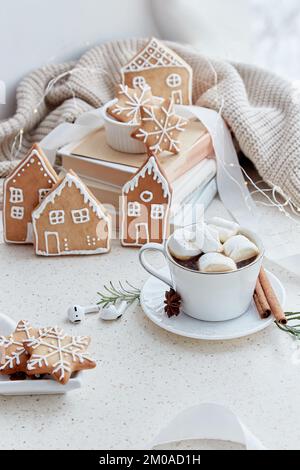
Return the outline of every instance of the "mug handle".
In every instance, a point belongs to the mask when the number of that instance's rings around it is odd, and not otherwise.
[[[141,264],[146,271],[153,276],[157,278],[166,284],[173,289],[173,285],[171,279],[165,276],[160,273],[153,267],[151,265],[145,258],[145,255],[146,251],[157,251],[163,254],[166,260],[166,253],[165,248],[163,245],[156,243],[148,243],[141,247],[141,248],[139,252],[139,259]]]

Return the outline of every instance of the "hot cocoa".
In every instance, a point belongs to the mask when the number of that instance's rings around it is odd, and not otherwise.
[[[245,267],[254,262],[259,253],[257,246],[248,237],[243,234],[239,224],[216,217],[209,223],[205,223],[197,224],[193,226],[179,229],[175,231],[169,240],[168,247],[170,254],[176,263],[186,268],[196,271],[210,273],[220,273],[231,272]]]
[[[199,259],[205,254],[203,253],[199,255],[191,258],[187,260],[181,260],[171,255],[175,262],[180,265],[186,268],[196,271],[200,271],[199,266]],[[254,262],[257,257],[258,256],[255,256],[251,258],[237,263],[236,264],[237,269],[240,269],[245,267],[249,265]]]

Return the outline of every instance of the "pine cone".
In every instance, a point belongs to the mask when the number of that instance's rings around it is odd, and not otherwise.
[[[167,314],[169,318],[173,316],[178,316],[180,312],[181,301],[181,297],[172,287],[170,290],[165,293],[165,299],[164,303],[165,305],[164,310],[166,314]]]

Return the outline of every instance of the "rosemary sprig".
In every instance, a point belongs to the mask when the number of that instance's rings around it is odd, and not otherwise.
[[[125,287],[119,280],[117,288],[110,280],[109,286],[104,286],[105,292],[100,292],[96,293],[100,296],[100,300],[96,304],[106,307],[110,305],[114,305],[119,302],[126,301],[130,305],[136,301],[140,302],[140,298],[141,290],[135,287],[127,281],[125,281]]]
[[[297,339],[300,340],[300,323],[293,324],[289,324],[289,322],[297,320],[300,320],[300,312],[285,312],[285,313],[287,320],[287,324],[285,325],[279,324],[276,320],[275,323],[278,328],[285,332],[289,333],[291,335]]]

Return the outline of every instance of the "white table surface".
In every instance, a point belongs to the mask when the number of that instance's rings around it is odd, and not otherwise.
[[[0,311],[17,320],[28,319],[35,325],[44,326],[58,324],[71,333],[92,335],[91,349],[97,361],[97,369],[85,373],[86,384],[83,388],[64,396],[0,397],[1,448],[36,449],[130,449],[146,446],[161,428],[181,410],[188,406],[207,401],[225,404],[230,407],[267,447],[277,449],[300,449],[300,402],[297,398],[300,385],[300,365],[292,361],[297,343],[273,324],[263,332],[242,339],[224,342],[209,342],[186,339],[161,330],[147,319],[139,307],[132,308],[121,320],[111,323],[102,323],[97,316],[90,315],[83,324],[74,326],[66,321],[66,309],[71,303],[88,304],[97,301],[97,293],[107,281],[128,280],[140,288],[148,275],[139,267],[136,249],[121,248],[115,241],[111,253],[102,256],[47,258],[36,257],[31,246],[10,246],[0,243]],[[299,242],[299,228],[275,209],[258,207],[265,231],[278,247]],[[265,262],[266,267],[276,274],[284,284],[287,291],[286,309],[300,310],[299,278],[273,263]],[[168,449],[238,448],[236,444],[215,442],[177,443]],[[226,211],[216,199],[208,210],[209,215],[225,215]]]

